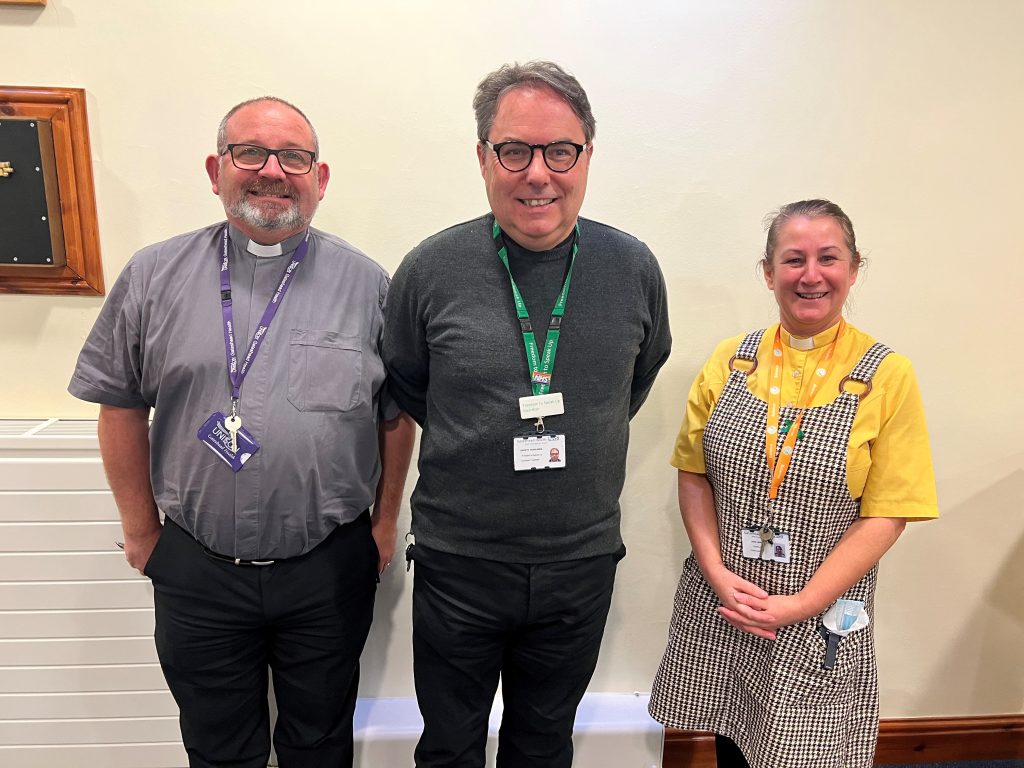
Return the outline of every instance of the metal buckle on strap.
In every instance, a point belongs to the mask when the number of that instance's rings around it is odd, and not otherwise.
[[[234,558],[214,552],[206,547],[201,545],[204,553],[213,559],[228,563],[237,566],[248,566],[261,567],[273,565],[277,560],[247,560],[239,558]]]
[[[756,357],[750,358],[745,358],[734,355],[729,359],[729,367],[731,371],[738,371],[748,376],[754,372],[758,366],[758,361]],[[749,367],[741,367],[736,365],[737,362],[743,363],[749,365]]]
[[[839,391],[843,394],[852,394],[857,395],[861,401],[872,391],[873,385],[871,380],[866,380],[857,379],[847,374],[839,383]],[[863,387],[863,391],[859,393],[846,388],[848,383],[853,383]]]

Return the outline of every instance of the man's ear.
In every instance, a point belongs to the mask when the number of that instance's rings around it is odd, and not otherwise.
[[[484,174],[485,168],[486,153],[489,149],[482,141],[478,141],[476,145],[476,150],[482,175]]]
[[[317,165],[318,178],[319,196],[319,200],[323,199],[330,176],[330,170],[328,164],[324,162],[319,162]]]
[[[209,155],[205,162],[205,167],[211,182],[212,190],[215,195],[219,195],[219,187],[218,183],[220,163],[220,157],[213,155]]]

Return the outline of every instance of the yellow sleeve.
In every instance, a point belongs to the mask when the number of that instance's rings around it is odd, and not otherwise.
[[[729,361],[743,336],[721,342],[699,372],[689,391],[683,421],[677,437],[670,463],[678,469],[689,472],[705,474],[705,466],[702,442],[704,429],[727,379],[729,374]]]
[[[933,468],[922,399],[913,371],[908,362],[903,358],[891,361],[896,368],[892,380],[886,382],[877,436],[870,443],[870,465],[861,501],[861,517],[902,517],[912,521],[938,517],[938,509]]]

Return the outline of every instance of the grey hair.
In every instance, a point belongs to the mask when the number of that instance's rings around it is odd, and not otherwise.
[[[478,84],[473,103],[477,126],[478,138],[482,141],[487,141],[496,115],[499,101],[507,92],[520,87],[534,88],[543,87],[551,89],[567,103],[581,122],[586,144],[594,139],[596,124],[586,92],[575,77],[553,62],[536,60],[524,63],[506,64],[489,74]]]
[[[811,199],[790,203],[765,216],[764,223],[767,232],[766,245],[762,260],[763,269],[770,272],[772,265],[772,257],[778,241],[779,230],[789,219],[797,217],[815,218],[826,217],[831,218],[838,223],[843,233],[845,244],[850,252],[853,264],[857,267],[861,266],[863,259],[857,248],[855,233],[851,219],[837,204],[825,199]]]
[[[239,110],[250,105],[266,102],[273,102],[289,108],[298,114],[307,124],[311,132],[313,143],[314,156],[319,159],[319,143],[317,133],[311,122],[304,112],[293,104],[281,98],[273,96],[262,96],[243,101],[230,109],[220,122],[218,129],[216,146],[218,155],[224,154],[227,150],[227,126],[229,121]]]

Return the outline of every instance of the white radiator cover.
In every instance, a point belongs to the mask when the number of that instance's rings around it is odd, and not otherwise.
[[[153,618],[151,585],[126,564],[113,542],[121,537],[117,513],[105,481],[98,451],[95,420],[0,420],[0,765],[22,768],[63,768],[88,765],[100,768],[177,768],[187,764],[178,729],[176,705],[164,685],[152,642]],[[661,765],[662,729],[646,715],[646,694],[591,693],[585,697],[577,717],[575,765],[591,768],[654,768]],[[410,766],[421,723],[415,701],[409,697],[360,698],[356,711],[357,767],[390,768]],[[502,703],[498,700],[492,712],[487,765],[492,766]],[[364,678],[373,677],[373,669],[364,669]]]

